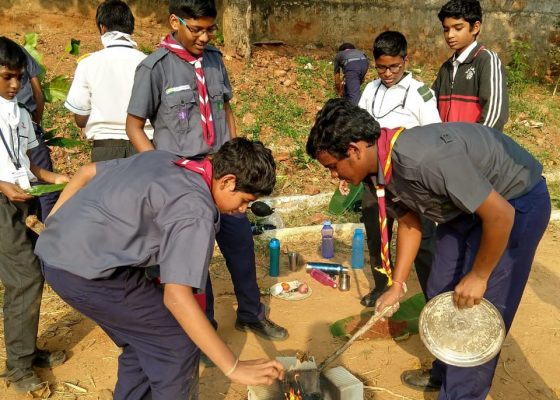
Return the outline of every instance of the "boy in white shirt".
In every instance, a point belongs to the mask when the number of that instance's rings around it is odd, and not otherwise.
[[[85,128],[86,137],[93,141],[92,158],[94,162],[128,157],[136,153],[127,136],[125,126],[128,106],[131,94],[136,67],[147,56],[135,48],[136,44],[131,37],[134,30],[134,17],[128,5],[120,0],[107,0],[98,6],[96,14],[96,24],[99,30],[104,49],[93,53],[80,61],[75,72],[74,79],[64,106],[74,114],[76,124],[81,128]],[[151,141],[153,134],[153,130],[149,122],[144,130]]]
[[[0,375],[19,392],[33,391],[39,388],[42,381],[31,367],[51,367],[64,361],[65,356],[62,352],[51,353],[36,349],[36,343],[41,297],[44,282],[39,263],[33,252],[33,243],[25,224],[25,220],[32,205],[33,197],[24,190],[30,188],[30,181],[39,180],[50,183],[63,183],[69,181],[66,176],[51,172],[32,164],[29,159],[30,150],[38,145],[29,113],[17,103],[16,95],[20,88],[26,64],[26,55],[18,44],[5,37],[0,37],[0,239],[0,279],[4,287],[4,334],[6,353],[6,370]]]

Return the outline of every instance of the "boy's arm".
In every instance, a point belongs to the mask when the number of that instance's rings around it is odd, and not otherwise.
[[[128,113],[126,123],[126,132],[129,139],[136,151],[141,152],[150,151],[156,149],[152,143],[149,139],[144,130],[146,119],[142,118],[129,114]]]
[[[227,102],[224,102],[224,108],[226,116],[226,122],[228,126],[229,130],[230,138],[232,139],[236,137],[237,137],[236,128],[235,118],[230,104],[229,101],[225,101]]]
[[[376,301],[376,312],[380,312],[388,306],[394,306],[393,310],[387,314],[387,317],[391,316],[398,308],[398,303],[405,293],[404,286],[419,248],[422,236],[422,228],[419,216],[413,212],[409,212],[398,219],[397,236],[397,244],[396,246],[397,256],[392,278],[395,283]]]
[[[41,125],[42,117],[43,115],[45,102],[39,78],[36,76],[30,79],[30,83],[33,95],[36,105],[36,109],[32,116],[33,121],[39,125]]]
[[[222,371],[228,377],[235,382],[248,385],[272,384],[275,379],[283,378],[283,366],[276,360],[268,361],[263,359],[251,361],[239,361],[238,359],[218,335],[196,301],[192,292],[192,288],[184,285],[167,283],[164,287],[164,303],[171,313],[187,334],[194,342]]]
[[[87,165],[82,167],[81,167],[66,186],[60,195],[57,201],[53,207],[49,215],[52,215],[69,199],[79,190],[83,187],[96,175],[96,163],[91,163]]]
[[[60,174],[49,171],[38,166],[30,162],[30,170],[40,181],[57,184],[69,182],[69,178],[65,175]],[[31,150],[28,150],[27,153],[28,158],[31,159]]]
[[[89,119],[89,115],[83,115],[75,114],[74,112],[74,118],[76,125],[80,128],[85,128]]]
[[[22,189],[17,185],[13,183],[5,181],[0,181],[0,193],[4,194],[10,201],[15,202],[24,202],[31,199],[33,197]]]
[[[460,308],[473,306],[479,304],[487,288],[487,282],[492,272],[505,251],[513,225],[515,216],[515,211],[509,202],[493,189],[488,196],[477,209],[476,213],[482,222],[482,234],[480,242],[480,246],[475,258],[471,271],[464,276],[457,285],[454,290],[454,298],[455,302]]]
[[[481,107],[481,115],[478,122],[482,124],[496,129],[502,131],[505,124],[508,118],[508,104],[509,102],[507,88],[507,83],[505,70],[497,54],[488,50],[483,50],[484,53],[478,56],[486,55],[479,77],[479,92],[478,94]]]

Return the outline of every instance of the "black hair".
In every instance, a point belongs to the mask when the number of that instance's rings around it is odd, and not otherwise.
[[[397,31],[386,31],[377,36],[374,42],[373,47],[373,51],[374,59],[383,56],[389,56],[394,57],[399,56],[403,58],[407,57],[407,41],[404,35]]]
[[[217,9],[214,0],[169,0],[169,13],[176,15],[182,18],[189,18],[196,19],[206,17],[216,18],[217,14]]]
[[[245,138],[237,137],[225,143],[212,158],[213,173],[213,177],[218,179],[228,174],[232,174],[236,176],[236,184],[235,191],[252,194],[258,197],[262,195],[269,195],[274,188],[276,181],[275,164],[272,152],[259,141],[252,141]]]
[[[106,0],[98,6],[96,13],[96,25],[101,31],[101,24],[109,31],[117,31],[129,34],[134,33],[135,20],[132,12],[127,4],[120,0]]]
[[[482,24],[482,9],[478,0],[452,0],[443,5],[438,14],[438,17],[443,24],[445,18],[463,19],[468,22],[471,27],[472,28],[476,21],[480,21]]]
[[[338,49],[339,52],[342,51],[350,49],[355,49],[355,46],[351,43],[346,42],[342,44],[341,44]]]
[[[21,46],[16,43],[7,37],[1,36],[0,39],[0,66],[3,66],[9,69],[18,70],[26,68],[27,64],[27,58],[25,53]]]
[[[311,130],[307,141],[306,150],[309,155],[313,158],[317,157],[318,152],[325,151],[340,160],[348,157],[347,151],[350,143],[360,141],[365,141],[369,144],[374,144],[379,137],[381,130],[378,122],[365,110],[351,103],[347,100],[343,98],[329,99],[322,109],[317,113],[314,125]]]

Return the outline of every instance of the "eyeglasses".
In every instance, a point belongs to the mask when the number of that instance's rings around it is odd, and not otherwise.
[[[375,65],[375,68],[379,74],[384,74],[388,69],[391,73],[395,74],[398,73],[401,69],[404,63],[402,61],[401,63],[388,66]]]
[[[211,37],[215,36],[218,30],[218,26],[217,25],[213,25],[210,27],[206,29],[198,27],[190,27],[181,17],[177,16],[176,16],[180,23],[184,25],[191,33],[194,37],[199,37],[206,33],[208,37]]]

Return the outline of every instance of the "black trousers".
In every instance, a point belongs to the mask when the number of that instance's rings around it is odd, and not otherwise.
[[[92,162],[97,162],[130,157],[138,153],[134,148],[129,140],[109,139],[104,140],[94,140],[91,156]]]
[[[387,286],[388,280],[384,274],[374,269],[381,266],[381,256],[380,252],[381,244],[379,220],[379,212],[378,201],[376,195],[366,188],[364,191],[362,201],[362,213],[367,236],[367,243],[370,256],[370,262],[376,289],[382,290]],[[435,223],[421,216],[422,230],[422,238],[419,250],[414,262],[416,273],[421,287],[425,297],[427,292],[427,283],[431,268],[435,249],[436,235],[436,228]],[[391,240],[394,220],[388,217],[388,221],[389,240]]]
[[[31,368],[36,346],[41,299],[44,282],[39,263],[33,251],[32,232],[25,226],[25,220],[31,207],[29,203],[17,202],[12,202],[4,195],[0,193],[0,279],[4,287],[4,302],[3,306],[4,320],[4,338],[7,357],[6,365],[8,369],[17,368]]]

